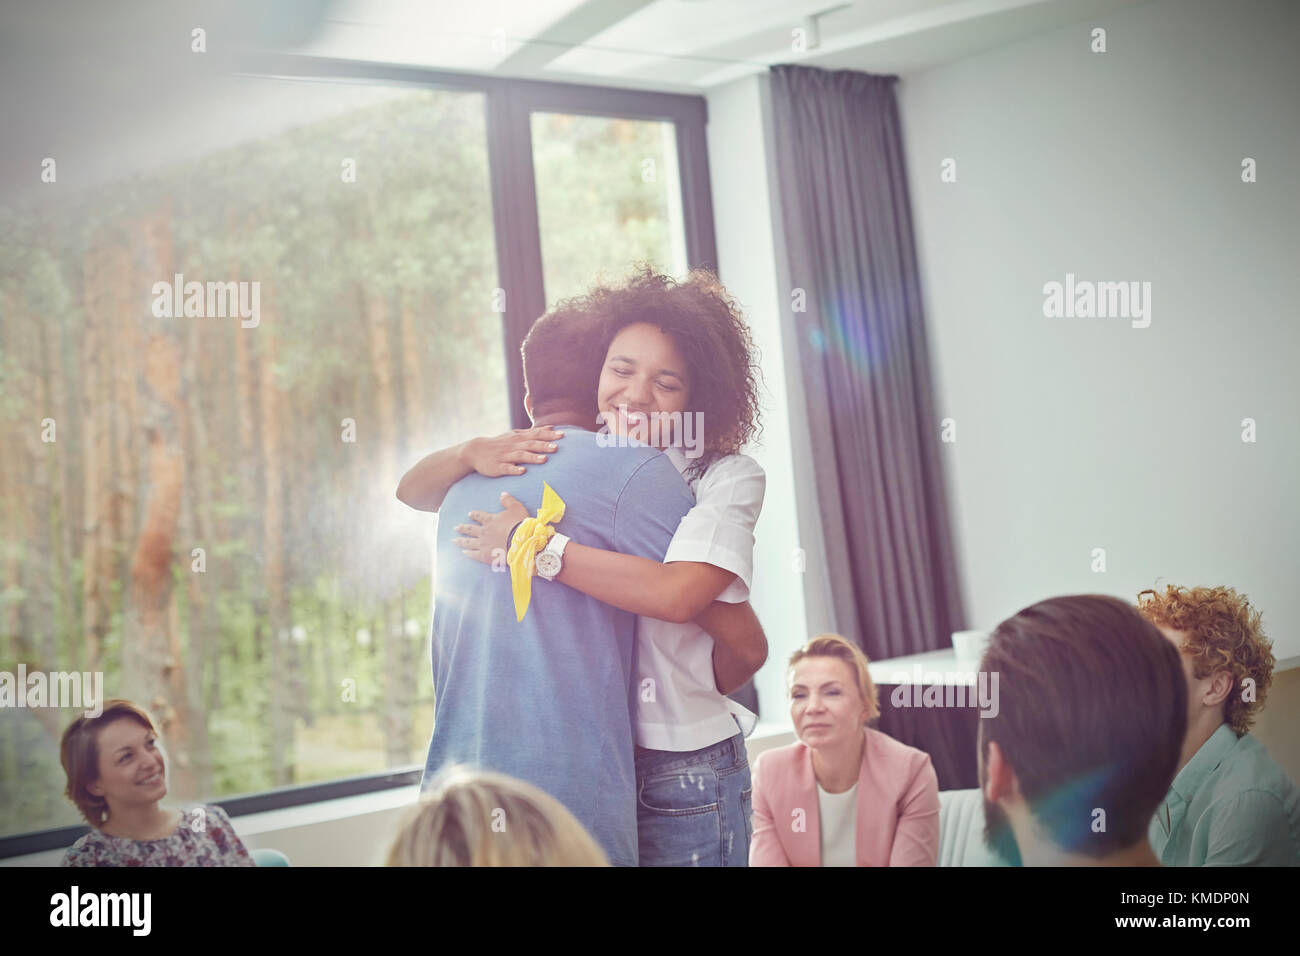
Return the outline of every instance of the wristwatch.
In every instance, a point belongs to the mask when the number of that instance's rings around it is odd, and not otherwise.
[[[562,568],[562,556],[565,548],[570,539],[563,534],[555,533],[545,547],[536,555],[535,566],[538,575],[548,581],[553,580],[560,572]]]

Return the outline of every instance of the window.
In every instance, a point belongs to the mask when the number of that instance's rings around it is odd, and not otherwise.
[[[23,249],[6,256],[5,444],[16,451],[4,494],[15,533],[5,535],[7,657],[33,671],[102,671],[106,694],[151,702],[164,727],[174,798],[243,793],[408,765],[421,760],[434,713],[427,650],[430,598],[428,524],[393,500],[399,471],[412,454],[509,427],[502,324],[492,305],[497,278],[489,185],[484,96],[476,92],[341,89],[335,85],[288,84],[292,94],[276,101],[280,129],[133,182],[99,187],[48,217],[12,223]],[[0,716],[6,771],[0,784],[0,834],[81,821],[63,790],[57,740],[75,713],[5,708]],[[57,429],[51,443],[31,442],[32,423],[49,416]],[[162,553],[166,574],[133,574]]]
[[[0,212],[0,669],[7,673],[101,672],[105,697],[128,696],[163,720],[171,800],[218,798],[419,766],[434,722],[429,647],[433,517],[412,512],[393,497],[400,471],[429,450],[522,423],[519,344],[530,323],[556,298],[582,291],[599,269],[616,278],[637,257],[677,274],[714,262],[700,99],[286,59],[251,81],[247,126],[222,146],[43,206]],[[83,822],[63,792],[58,737],[82,708],[0,707],[0,857],[70,843],[69,833],[24,834]],[[257,798],[265,807],[303,800],[291,789]],[[270,79],[299,73],[324,82]]]
[[[626,272],[629,263],[645,260],[659,270],[679,278],[688,272],[677,169],[674,124],[664,122],[537,112],[531,116],[532,149],[536,177],[545,291],[548,304],[585,291],[598,271],[613,281]]]

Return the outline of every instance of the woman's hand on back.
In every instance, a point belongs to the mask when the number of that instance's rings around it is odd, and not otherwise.
[[[474,471],[486,477],[496,477],[521,474],[525,471],[524,465],[545,463],[547,454],[556,450],[555,441],[563,437],[563,433],[548,425],[539,425],[526,429],[515,429],[497,436],[475,438],[466,443],[463,454],[464,461]]]

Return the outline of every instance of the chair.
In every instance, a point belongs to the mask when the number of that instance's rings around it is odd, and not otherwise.
[[[938,866],[974,867],[981,866],[1006,866],[1007,864],[989,850],[983,841],[984,816],[981,792],[978,788],[940,791],[940,840]]]
[[[277,850],[269,848],[252,849],[251,854],[257,867],[287,867],[291,865],[286,855]]]

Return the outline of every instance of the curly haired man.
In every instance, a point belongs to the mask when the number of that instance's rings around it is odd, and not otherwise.
[[[1270,642],[1264,635],[1259,615],[1244,596],[1227,587],[1170,587],[1161,594],[1149,588],[1138,595],[1138,610],[1178,647],[1188,682],[1188,728],[1175,778],[1148,831],[1152,848],[1162,863],[1171,866],[1300,866],[1300,791],[1249,732],[1268,692],[1275,661]]]

